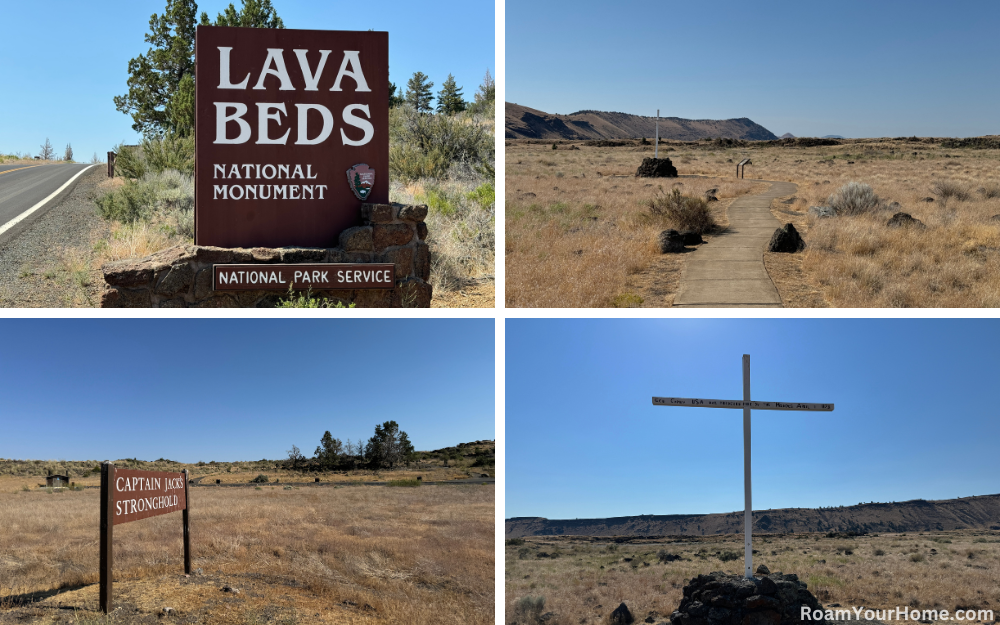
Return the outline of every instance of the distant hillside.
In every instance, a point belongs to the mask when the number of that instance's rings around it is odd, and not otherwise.
[[[793,134],[789,133],[785,133],[778,138],[783,139],[794,139],[795,137]]]
[[[505,137],[511,139],[525,138],[553,140],[624,139],[655,136],[656,118],[632,115],[623,113],[585,110],[567,115],[551,114],[508,102],[505,105]],[[659,137],[670,140],[692,141],[708,137],[750,140],[776,140],[776,136],[765,128],[747,118],[723,120],[691,120],[672,117],[661,117],[659,121]]]
[[[894,503],[875,503],[833,508],[811,509],[783,509],[754,511],[754,530],[765,533],[810,532],[906,532],[963,529],[1000,529],[1000,494],[937,501],[917,500]],[[721,514],[649,515],[600,519],[550,520],[539,517],[517,517],[505,520],[505,533],[508,538],[549,535],[619,536],[696,535],[730,534],[743,532],[743,511]]]
[[[846,138],[840,135],[826,135],[821,138],[832,139],[843,139]]]

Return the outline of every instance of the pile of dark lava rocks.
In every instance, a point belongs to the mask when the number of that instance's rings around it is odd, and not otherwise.
[[[644,158],[635,175],[637,177],[678,177],[678,170],[673,166],[672,161],[668,158],[659,159],[646,157]]]
[[[672,625],[788,625],[794,623],[802,623],[802,607],[807,606],[811,612],[822,608],[820,604],[795,574],[769,573],[750,579],[722,572],[714,572],[694,578],[683,590],[683,598],[679,607],[670,617]],[[757,574],[761,574],[767,570],[761,567]]]

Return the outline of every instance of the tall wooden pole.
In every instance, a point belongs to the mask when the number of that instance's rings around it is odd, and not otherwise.
[[[188,470],[184,468],[185,494],[185,506],[182,511],[183,531],[184,563],[185,575],[191,575],[191,556],[190,543],[189,520],[190,499],[189,496],[189,479]]]
[[[115,469],[114,464],[106,460],[101,466],[101,488],[100,535],[100,574],[99,603],[101,611],[107,614],[113,610],[112,599],[113,535],[113,514],[114,498],[113,493]]]
[[[745,509],[745,577],[749,579],[753,577],[752,562],[752,543],[751,538],[752,526],[751,475],[751,410],[749,402],[751,401],[750,386],[750,355],[743,355],[742,363],[743,373],[743,399],[745,403],[743,411],[744,455]]]

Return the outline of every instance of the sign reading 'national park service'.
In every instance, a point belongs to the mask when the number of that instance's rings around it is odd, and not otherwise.
[[[199,26],[196,35],[196,244],[226,247],[335,247],[342,231],[361,223],[361,202],[388,203],[388,32],[327,31]]]

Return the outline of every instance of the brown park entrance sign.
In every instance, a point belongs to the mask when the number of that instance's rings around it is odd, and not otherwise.
[[[102,464],[101,485],[100,546],[100,609],[107,614],[112,610],[113,548],[113,526],[177,511],[182,511],[185,574],[191,574],[187,470],[180,472],[164,472],[118,469],[109,461]]]
[[[196,87],[195,244],[222,247],[334,247],[342,230],[361,224],[361,202],[387,204],[388,198],[388,32],[329,31],[198,26],[196,36]]]

